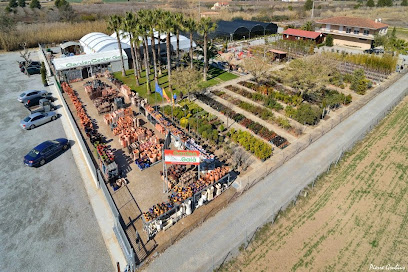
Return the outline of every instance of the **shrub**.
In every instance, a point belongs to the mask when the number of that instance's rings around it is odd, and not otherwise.
[[[333,45],[333,37],[330,33],[326,38],[325,43],[326,46],[332,47]]]
[[[368,88],[369,84],[369,80],[366,79],[365,74],[363,69],[357,69],[353,72],[353,76],[352,81],[350,87],[350,89],[354,90],[356,93],[361,94],[365,94],[365,93]]]
[[[272,155],[272,147],[268,144],[263,142],[263,141],[258,139],[249,133],[245,131],[238,130],[238,131],[231,129],[229,132],[232,141],[236,142],[242,146],[245,150],[250,151],[257,157],[262,160],[264,160],[268,158]]]

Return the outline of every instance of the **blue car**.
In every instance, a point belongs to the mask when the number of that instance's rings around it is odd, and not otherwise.
[[[30,151],[24,158],[24,164],[31,167],[34,166],[40,166],[44,165],[47,161],[63,151],[67,150],[69,147],[69,141],[64,138],[58,138],[60,139],[46,141],[40,144]]]

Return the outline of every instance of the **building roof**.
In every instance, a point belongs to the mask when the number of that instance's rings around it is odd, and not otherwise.
[[[66,42],[60,45],[60,48],[63,49],[64,49],[71,46],[80,46],[80,43],[71,41],[67,42]]]
[[[313,39],[317,39],[321,34],[321,33],[310,31],[295,29],[288,28],[281,34],[283,34],[300,37]]]
[[[106,34],[98,32],[94,32],[86,35],[82,37],[79,41],[83,48],[84,48],[84,52],[87,54],[113,50],[118,49],[119,45],[118,47],[117,39]],[[121,42],[122,49],[127,49],[131,47],[128,44]]]
[[[280,55],[287,54],[287,52],[274,49],[270,49],[272,50],[269,50],[269,52],[275,53]]]
[[[278,27],[275,23],[268,23],[256,21],[239,20],[229,21],[225,21],[221,20],[217,22],[217,28],[215,32],[210,34],[210,38],[214,36],[219,37],[223,36],[230,37],[231,34],[249,37],[255,34],[276,34]]]
[[[341,25],[348,26],[365,28],[374,29],[378,29],[388,27],[388,25],[383,23],[374,21],[366,18],[345,17],[333,17],[331,18],[324,19],[320,20],[317,20],[316,23],[323,24]]]
[[[74,56],[66,57],[63,55],[61,55],[65,57],[54,58],[53,61],[54,66],[57,71],[65,70],[74,68],[95,65],[104,63],[108,63],[118,61],[120,61],[120,52],[117,48],[116,50],[107,51],[91,54],[76,55]],[[127,54],[122,50],[123,59],[127,59]]]

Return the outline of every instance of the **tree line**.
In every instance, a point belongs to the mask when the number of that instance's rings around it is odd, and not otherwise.
[[[159,9],[149,10],[142,9],[137,12],[127,12],[124,16],[114,15],[110,16],[107,22],[109,30],[116,33],[117,40],[121,58],[122,66],[122,75],[126,76],[120,38],[129,38],[130,42],[136,85],[140,85],[140,81],[141,73],[144,67],[146,75],[146,83],[147,93],[151,95],[150,78],[150,67],[153,66],[154,80],[158,85],[158,76],[162,74],[162,69],[160,64],[161,46],[160,38],[162,34],[166,34],[166,43],[167,66],[168,84],[170,91],[172,82],[171,77],[172,64],[171,39],[171,35],[176,35],[175,65],[178,70],[180,64],[180,52],[179,41],[180,31],[189,32],[190,40],[189,56],[190,60],[190,69],[195,69],[193,63],[193,34],[197,32],[204,38],[204,53],[203,80],[207,81],[208,61],[207,53],[208,49],[208,34],[215,31],[216,25],[210,18],[202,18],[198,21],[191,17],[187,17],[181,13],[172,12]],[[153,60],[150,60],[148,42],[150,38],[151,50]],[[142,53],[139,51],[142,47]],[[140,55],[143,54],[143,59]]]

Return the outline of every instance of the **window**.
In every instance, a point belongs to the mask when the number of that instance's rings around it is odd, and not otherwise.
[[[347,27],[346,29],[346,33],[351,33],[351,28]]]
[[[369,30],[365,29],[363,33],[365,35],[369,35]]]
[[[354,34],[359,34],[359,29],[354,29]]]

